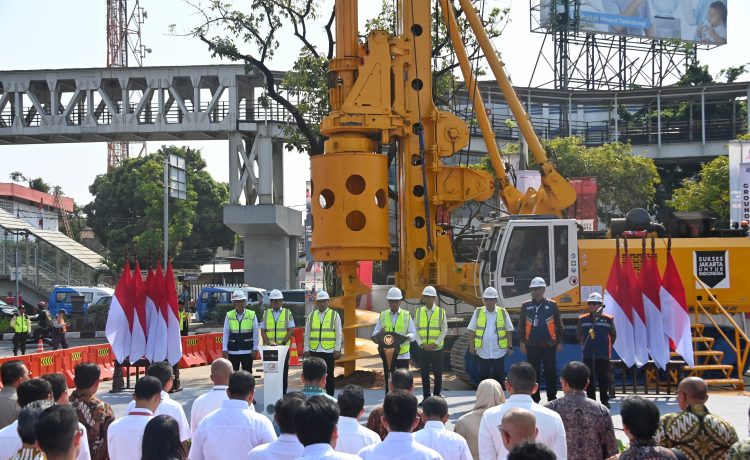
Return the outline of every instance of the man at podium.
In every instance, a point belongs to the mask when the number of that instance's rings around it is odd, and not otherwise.
[[[403,368],[408,369],[410,356],[410,345],[412,341],[416,340],[416,330],[409,312],[400,308],[403,298],[401,291],[396,286],[389,289],[386,297],[389,305],[389,309],[382,311],[380,315],[378,323],[375,325],[372,336],[374,341],[377,343],[380,332],[393,333],[406,337],[409,340],[404,340],[401,344],[398,350],[398,354],[391,369]],[[388,365],[384,365],[385,382],[388,382],[391,370]]]

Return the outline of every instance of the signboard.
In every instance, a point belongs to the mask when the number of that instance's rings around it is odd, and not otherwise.
[[[578,27],[582,32],[621,35],[658,39],[676,39],[714,45],[727,44],[727,0],[545,0],[541,0],[541,23],[543,27],[551,28],[553,19],[568,10],[569,14],[578,15]]]
[[[693,263],[694,267],[694,274],[704,283],[710,288],[730,288],[729,267],[729,255],[728,251],[694,251]],[[696,288],[701,287],[696,281]]]
[[[744,221],[750,221],[750,144],[736,141],[730,143],[728,147],[730,175],[730,221],[732,224]]]

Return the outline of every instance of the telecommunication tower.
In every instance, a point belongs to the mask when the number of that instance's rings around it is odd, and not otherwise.
[[[698,48],[709,49],[711,45],[681,40],[667,35],[662,38],[630,35],[626,32],[621,34],[594,30],[593,24],[587,22],[582,6],[590,7],[590,3],[580,0],[531,0],[530,32],[545,34],[544,40],[539,52],[530,85],[534,87],[547,87],[552,86],[556,89],[603,90],[624,90],[642,87],[660,87],[676,82],[688,67],[696,61]],[[553,76],[551,80],[545,77],[550,69]]]
[[[151,51],[142,44],[141,27],[148,14],[140,7],[140,0],[107,0],[107,19],[106,23],[107,35],[107,67],[127,67],[131,65],[142,66],[145,54]],[[110,142],[108,146],[108,172],[129,157],[129,146],[127,142]]]

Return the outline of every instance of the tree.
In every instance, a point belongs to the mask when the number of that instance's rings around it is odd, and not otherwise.
[[[47,183],[40,177],[36,178],[30,178],[26,176],[20,171],[15,171],[9,174],[11,180],[18,183],[19,182],[24,181],[28,183],[29,188],[45,193],[49,193],[51,186]]]
[[[677,211],[704,211],[716,219],[715,224],[716,228],[727,228],[729,224],[729,160],[727,156],[720,156],[710,162],[703,165],[699,173],[694,177],[683,180],[682,186],[674,191],[672,199],[667,202],[668,206]]]
[[[198,150],[185,147],[164,146],[155,153],[142,157],[129,159],[106,175],[99,175],[89,189],[95,200],[84,207],[88,224],[109,252],[112,260],[121,261],[126,253],[139,256],[143,259],[160,256],[162,247],[163,195],[163,163],[165,155],[174,154],[185,158],[187,169],[187,200],[169,200],[169,249],[176,266],[193,267],[212,259],[218,246],[227,246],[232,243],[233,233],[222,224],[222,207],[229,202],[228,184],[215,182],[205,169],[206,164]]]
[[[288,113],[287,148],[315,155],[322,154],[324,139],[319,130],[320,120],[329,112],[328,95],[328,61],[334,57],[334,1],[320,2],[313,0],[257,0],[252,3],[252,9],[244,12],[221,0],[209,0],[207,7],[189,2],[202,17],[202,24],[192,29],[191,34],[206,43],[213,55],[245,63],[248,69],[259,72],[265,79],[265,94],[258,100],[263,107],[276,102]],[[453,73],[459,62],[453,58],[452,47],[440,14],[436,28],[439,36],[433,44],[434,86],[438,106],[448,104],[458,88]],[[281,82],[275,80],[270,66],[282,43],[287,47],[296,46],[301,51],[292,69]],[[473,0],[484,17],[484,24],[490,38],[500,36],[509,9],[490,8],[484,12],[482,0]],[[375,29],[392,30],[396,16],[390,1],[383,0],[383,13],[367,22],[367,30]],[[482,58],[481,50],[474,37],[467,37],[465,44],[471,59]],[[468,30],[463,10],[457,10],[457,18],[463,30]],[[321,30],[328,40],[312,39],[316,30]],[[453,87],[453,92],[444,90]],[[297,40],[289,40],[292,35]]]

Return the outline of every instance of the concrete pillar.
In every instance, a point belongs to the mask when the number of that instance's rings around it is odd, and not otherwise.
[[[284,170],[283,151],[283,142],[273,142],[272,147],[273,170],[272,168],[273,193],[272,200],[273,204],[283,204],[284,200],[284,193],[283,174]]]

